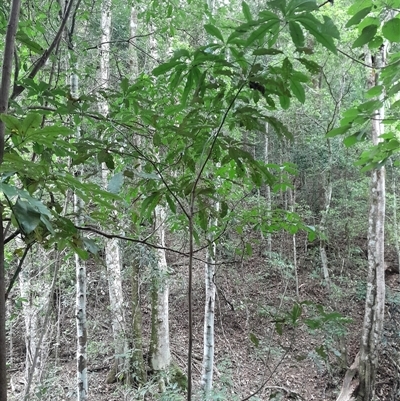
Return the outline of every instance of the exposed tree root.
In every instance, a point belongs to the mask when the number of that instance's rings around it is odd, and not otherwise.
[[[336,401],[356,401],[356,395],[359,385],[359,381],[357,377],[355,377],[358,372],[359,364],[359,352],[355,358],[354,362],[346,372],[341,391]]]

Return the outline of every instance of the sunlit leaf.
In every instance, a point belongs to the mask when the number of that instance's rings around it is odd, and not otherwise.
[[[215,25],[209,24],[205,24],[204,27],[207,33],[212,36],[215,37],[223,42],[224,40],[221,32]]]
[[[400,19],[398,18],[394,18],[390,20],[386,22],[385,22],[382,28],[382,33],[385,38],[392,42],[400,43]]]
[[[363,29],[361,34],[354,42],[351,48],[355,48],[360,47],[366,44],[371,41],[374,37],[377,31],[378,27],[378,26],[373,24],[368,26]]]

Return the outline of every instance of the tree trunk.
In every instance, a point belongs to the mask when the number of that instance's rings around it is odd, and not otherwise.
[[[369,222],[368,237],[368,267],[367,290],[364,320],[361,338],[360,359],[360,365],[359,370],[360,382],[358,396],[358,401],[373,401],[375,389],[375,383],[381,339],[383,332],[385,293],[384,254],[385,196],[385,167],[373,169],[371,173]],[[372,121],[372,141],[375,146],[383,139],[379,138],[384,132],[382,121],[384,117],[384,107],[382,106],[376,113]],[[385,64],[386,45],[382,47],[375,57],[375,66],[378,70],[373,73],[370,86],[379,85],[379,71]]]
[[[157,250],[158,258],[158,264],[153,273],[152,294],[152,322],[150,354],[151,354],[151,366],[154,371],[159,371],[167,369],[170,363],[169,328],[169,319],[168,298],[169,292],[167,276],[167,265],[165,251],[164,249]],[[155,222],[157,241],[157,245],[165,248],[165,237],[164,227],[166,215],[165,209],[161,206],[157,206],[155,212]]]
[[[8,110],[8,104],[11,79],[13,57],[15,42],[15,37],[17,29],[21,4],[20,0],[13,0],[11,6],[11,10],[7,28],[4,49],[1,77],[0,96],[0,114],[7,114]],[[5,290],[5,273],[4,250],[3,208],[3,204],[0,204],[0,295],[0,401],[7,401],[7,368],[6,364],[7,356],[6,331],[5,325],[6,319]],[[4,154],[5,124],[0,119],[0,167],[3,162]]]
[[[105,247],[107,274],[109,291],[111,320],[114,342],[114,366],[111,370],[107,379],[109,383],[122,378],[127,379],[128,375],[127,360],[126,356],[128,351],[128,347],[126,335],[126,326],[125,311],[122,287],[122,278],[121,274],[122,266],[122,254],[119,240],[114,238],[105,239]],[[103,0],[101,13],[100,70],[100,80],[102,89],[107,89],[109,84],[110,58],[111,24],[111,0]],[[106,100],[99,101],[99,111],[106,118],[109,111],[109,107]],[[108,169],[104,162],[102,165],[102,176],[104,188],[107,188],[108,180]]]
[[[203,361],[202,378],[201,382],[206,398],[209,399],[212,388],[213,382],[214,356],[214,351],[215,347],[214,340],[214,329],[215,307],[215,292],[216,292],[214,280],[215,270],[215,265],[216,245],[214,241],[209,247],[207,251],[205,269],[205,283],[206,295],[204,325],[204,342]]]
[[[76,315],[77,337],[77,401],[86,401],[88,397],[87,360],[87,328],[86,305],[86,287],[87,283],[86,268],[85,262],[79,258],[79,254],[75,253],[76,279]],[[79,227],[84,225],[83,210],[83,201],[74,193],[74,211],[76,218],[76,223]],[[75,74],[71,74],[71,96],[76,99],[79,98],[79,91],[78,76]],[[76,134],[78,141],[80,136],[80,128],[78,125]],[[77,171],[77,175],[80,175],[80,171]]]
[[[167,269],[166,254],[164,249],[159,249],[156,251],[158,259],[157,267],[153,269],[152,296],[152,316],[150,354],[150,362],[151,366],[154,371],[159,371],[167,369],[170,364],[169,323],[169,306],[168,302],[169,294],[169,285],[167,277]],[[165,208],[161,205],[157,205],[155,209],[154,218],[156,241],[157,245],[161,247],[165,247],[165,227],[166,213]],[[154,36],[152,35],[149,42],[149,50],[153,60],[158,60],[158,45]],[[160,380],[160,389],[163,391],[164,383]]]
[[[147,379],[147,375],[145,363],[143,355],[142,315],[140,300],[140,292],[141,262],[141,254],[140,247],[136,246],[134,250],[135,256],[132,265],[132,276],[131,280],[132,284],[132,345],[132,361],[131,361],[134,374],[139,383],[145,383]],[[138,33],[138,25],[136,4],[133,4],[131,8],[129,38],[129,55],[130,73],[133,79],[136,79],[139,73],[138,60],[136,48],[136,37]],[[134,144],[140,149],[141,142],[141,138],[138,134],[133,137]]]
[[[135,377],[136,377],[139,383],[145,383],[147,377],[143,354],[142,320],[142,314],[140,304],[140,268],[139,255],[137,254],[132,266],[132,333],[133,339],[132,363]],[[138,247],[136,247],[137,251],[139,253]]]

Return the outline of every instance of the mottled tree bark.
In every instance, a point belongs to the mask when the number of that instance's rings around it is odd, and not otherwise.
[[[372,401],[375,393],[375,383],[380,347],[383,331],[385,296],[384,253],[385,196],[385,167],[374,168],[371,173],[369,222],[368,237],[368,267],[367,290],[364,320],[361,339],[359,374],[360,380],[358,396],[358,401]],[[372,141],[375,146],[382,140],[379,136],[384,133],[384,127],[382,123],[384,116],[384,105],[375,113],[372,123]],[[373,74],[370,85],[374,86],[379,84],[379,69],[385,65],[386,45],[382,47],[375,57],[375,65],[377,69]]]

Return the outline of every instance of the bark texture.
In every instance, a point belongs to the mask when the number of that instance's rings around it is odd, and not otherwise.
[[[170,355],[169,332],[169,301],[168,303],[169,292],[167,274],[167,265],[165,251],[164,249],[157,249],[158,262],[157,267],[153,273],[152,312],[151,354],[151,366],[154,371],[159,371],[167,369],[170,364],[171,355]],[[164,227],[166,215],[165,209],[158,204],[155,211],[155,220],[157,240],[157,244],[162,247],[165,247],[165,234]]]
[[[87,279],[85,262],[80,259],[79,255],[75,252],[76,282],[76,316],[77,338],[77,401],[86,401],[88,397],[87,359],[87,334],[86,295]],[[78,226],[84,226],[83,207],[83,201],[74,193],[74,211],[76,218],[76,222]],[[79,83],[77,74],[72,74],[70,87],[71,91],[71,96],[74,98],[79,98]],[[78,141],[80,137],[80,128],[78,125],[76,134]],[[79,176],[81,172],[77,170],[76,174]]]
[[[214,241],[209,248],[207,255],[205,267],[205,279],[206,297],[204,323],[204,334],[203,338],[204,344],[202,378],[201,383],[206,397],[209,397],[213,383],[214,355],[215,346],[214,333],[215,305],[215,293],[216,291],[214,282],[215,268],[215,263],[216,245]]]
[[[358,396],[358,401],[372,401],[374,397],[376,376],[380,347],[383,331],[385,296],[384,237],[385,211],[385,167],[373,169],[371,173],[370,194],[369,227],[368,232],[368,267],[367,290],[364,320],[361,339],[359,377],[360,381]],[[380,137],[384,132],[382,121],[384,117],[384,107],[382,106],[376,113],[372,122],[372,141],[375,146],[381,141]],[[375,57],[376,67],[380,68],[384,65],[386,46],[383,46]],[[371,86],[379,85],[379,75],[376,71],[371,78]]]

